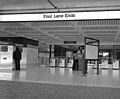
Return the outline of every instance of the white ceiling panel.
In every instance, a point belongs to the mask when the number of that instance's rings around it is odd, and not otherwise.
[[[86,20],[84,21],[80,21],[79,20],[78,25],[83,26],[90,26],[88,25],[95,26],[99,25],[102,26],[100,25],[104,26],[103,25],[107,26],[107,25],[111,26],[112,24],[112,26],[119,25],[120,24],[120,20]]]
[[[49,27],[51,26],[47,27],[41,27],[41,30],[45,31],[49,30],[47,31],[54,31],[52,30],[56,31],[55,30],[60,31],[69,30],[67,31],[74,30],[74,28],[72,27],[63,27],[65,26],[61,27],[60,26],[54,27]]]
[[[21,24],[18,23],[20,22],[1,22],[0,25],[1,28],[2,26],[5,27],[12,27],[10,28],[15,27],[26,27]]]
[[[83,37],[84,36],[91,37],[97,39],[99,39],[102,44],[104,43],[104,44],[108,43],[111,44],[116,43],[116,44],[120,43],[120,19],[115,19],[117,20],[111,19],[107,19],[109,20],[88,20],[68,21],[63,21],[35,22],[27,22],[23,23],[15,22],[9,22],[3,23],[5,22],[0,23],[0,36],[8,37],[9,36],[23,36],[28,37],[46,42],[53,43],[55,44],[62,43],[67,40],[71,41],[84,42]],[[112,9],[116,10],[120,9],[120,0],[50,0],[53,5],[49,4],[51,3],[47,1],[49,0],[0,0],[0,13],[24,13],[28,11],[38,12],[42,12],[51,11],[70,11],[75,10],[73,11],[94,10],[112,10]]]
[[[13,27],[11,28],[4,28],[5,31],[18,32],[29,32],[27,33],[32,32],[36,32],[36,31],[30,28],[24,28],[26,27],[23,28]]]
[[[55,34],[53,35],[62,34],[78,34],[78,32],[76,31],[51,31],[47,33],[51,34]]]
[[[108,6],[113,5],[115,5],[119,3],[119,0],[73,0],[75,1],[71,0],[51,0],[51,1],[56,7],[60,8],[63,7],[61,8],[65,7],[63,8],[70,7],[83,7],[98,6],[103,6],[108,5],[106,6],[110,5]],[[52,7],[47,0],[1,0],[0,3],[1,8],[7,9],[7,8],[11,9],[9,8],[14,9],[12,8],[17,9],[19,8],[20,9],[27,8],[25,9],[30,8],[48,8]],[[30,7],[31,6],[33,7]]]
[[[106,31],[102,30],[104,31],[84,31],[85,34],[115,34],[119,32],[117,31]]]
[[[53,8],[48,2],[47,0],[0,0],[0,8],[3,10],[14,10],[18,9],[16,10],[29,9],[38,9],[49,8]]]
[[[50,21],[52,22],[34,22],[30,25],[35,26],[69,26],[69,22],[67,21],[52,21],[54,22]]]
[[[20,34],[27,35],[46,35],[40,32],[35,32],[27,31],[29,32],[22,31],[20,32],[16,32],[16,34]]]
[[[0,31],[0,37],[17,37],[17,35],[11,34],[4,31]]]
[[[8,35],[15,36],[24,36],[30,38],[28,37],[35,39],[46,42],[57,44],[66,41],[77,41],[77,44],[82,43],[80,42],[84,43],[83,35],[85,35],[85,36],[97,39],[99,39],[102,44],[105,43],[111,43],[111,44],[120,42],[119,38],[120,36],[120,23],[119,25],[120,20],[96,20],[94,21],[90,20],[92,21],[88,20],[90,21],[77,21],[73,22],[71,21],[67,21],[45,22],[25,22],[25,24],[21,24],[17,22],[6,23],[2,23],[0,29],[5,33],[1,33],[1,36],[10,36]],[[71,23],[69,22],[76,23],[74,28],[71,24],[69,24],[67,23]],[[98,25],[93,25],[96,24]],[[29,25],[26,25],[27,24]],[[102,25],[103,24],[105,25]]]
[[[62,8],[66,8],[75,7],[73,8],[78,7],[82,7],[80,8],[85,7],[83,8],[87,7],[92,8],[90,7],[94,7],[98,6],[96,7],[105,6],[115,5],[119,3],[119,0],[50,0],[57,6],[55,7]]]
[[[119,26],[89,26],[85,27],[77,27],[83,30],[118,30],[119,28]]]

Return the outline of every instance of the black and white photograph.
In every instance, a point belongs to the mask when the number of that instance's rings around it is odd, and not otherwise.
[[[120,99],[120,0],[0,0],[0,99]]]

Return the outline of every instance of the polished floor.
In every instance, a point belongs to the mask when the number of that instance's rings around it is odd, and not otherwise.
[[[96,69],[92,69],[92,67],[90,67],[88,68],[88,72],[87,76],[83,76],[82,73],[82,71],[74,71],[70,68],[47,67],[43,66],[30,66],[32,67],[25,69],[20,70],[22,71],[9,70],[11,69],[4,70],[0,70],[0,80],[18,81],[22,82],[26,82],[43,83],[57,84],[72,85],[87,86],[104,87],[120,88],[120,72],[119,70],[105,69],[100,69],[100,74],[98,75],[95,73],[97,72]]]

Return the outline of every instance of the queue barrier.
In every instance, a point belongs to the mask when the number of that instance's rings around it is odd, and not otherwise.
[[[73,59],[68,59],[67,67],[68,66],[70,68],[74,67],[73,66]]]
[[[60,58],[59,61],[59,67],[66,67],[66,59],[64,58]]]
[[[50,65],[51,67],[55,67],[55,59],[53,58],[54,59],[50,59]]]
[[[113,69],[119,69],[119,60],[113,60]]]
[[[50,65],[51,67],[55,67],[59,66],[59,58],[51,58],[50,61]]]
[[[102,63],[102,69],[109,69],[107,68],[115,69],[119,69],[119,60],[113,60],[113,62],[110,66],[108,63],[108,60],[103,60]]]

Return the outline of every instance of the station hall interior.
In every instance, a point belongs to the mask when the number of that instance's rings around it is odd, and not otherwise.
[[[120,0],[56,0],[6,0],[0,0],[0,91],[0,99],[62,99],[109,99],[119,99],[120,85],[120,22],[119,13],[120,7]],[[71,70],[74,62],[73,56],[73,52],[77,50],[81,45],[85,51],[85,55],[87,68],[87,72],[86,76],[83,76],[82,69],[84,67],[79,67],[78,71]],[[13,58],[13,53],[15,50],[16,46],[18,46],[22,52],[22,58],[20,62],[21,71],[15,71],[15,64]],[[96,18],[94,14],[93,18],[88,13],[97,13],[95,12],[102,14]],[[31,17],[38,14],[43,15],[43,18]],[[110,15],[104,17],[104,12]],[[81,17],[84,13],[88,14],[87,16]],[[13,15],[20,17],[23,17],[23,19],[19,19]],[[108,60],[111,59],[112,63],[110,65]],[[27,18],[22,16],[29,15]],[[81,16],[76,17],[79,13]],[[113,14],[111,14],[115,12],[119,14]],[[90,41],[86,42],[88,38]],[[54,14],[54,16],[51,15]]]

